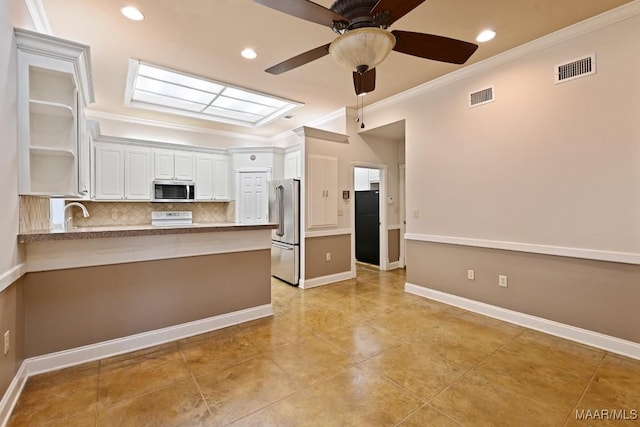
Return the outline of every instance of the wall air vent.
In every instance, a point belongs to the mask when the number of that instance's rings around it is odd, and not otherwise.
[[[494,101],[494,85],[486,88],[473,92],[469,94],[469,106],[473,107],[485,104]]]
[[[591,55],[578,59],[562,64],[556,65],[555,70],[555,83],[557,84],[594,74],[596,73],[596,60],[595,53],[591,54]]]

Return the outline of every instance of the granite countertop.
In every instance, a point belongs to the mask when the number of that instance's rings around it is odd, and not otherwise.
[[[22,233],[17,235],[18,243],[24,243],[40,241],[67,240],[121,237],[142,236],[195,233],[212,232],[239,231],[270,229],[276,228],[277,224],[249,224],[227,223],[196,223],[188,225],[158,226],[149,225],[99,226],[101,227],[73,227],[68,229],[40,230]]]

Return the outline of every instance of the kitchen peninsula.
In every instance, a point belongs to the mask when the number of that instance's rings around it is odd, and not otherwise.
[[[25,248],[28,274],[24,278],[25,327],[26,331],[25,356],[32,359],[41,356],[52,366],[71,364],[125,352],[271,315],[270,270],[271,224],[251,225],[216,223],[205,223],[183,226],[159,227],[144,225],[74,228],[64,231],[26,232],[18,235],[18,240]]]

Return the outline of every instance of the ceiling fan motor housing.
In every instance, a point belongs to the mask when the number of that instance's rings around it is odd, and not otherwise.
[[[339,34],[349,30],[366,27],[375,27],[388,28],[387,22],[389,18],[389,13],[377,13],[375,17],[371,15],[371,11],[378,2],[378,0],[338,0],[331,6],[331,10],[343,16],[349,20],[348,22],[340,21],[334,21],[333,30]]]

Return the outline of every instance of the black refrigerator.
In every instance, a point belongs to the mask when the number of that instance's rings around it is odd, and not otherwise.
[[[380,239],[379,196],[379,190],[370,190],[368,191],[355,191],[355,242],[356,260],[362,262],[376,265],[380,265],[379,251],[380,253]]]

